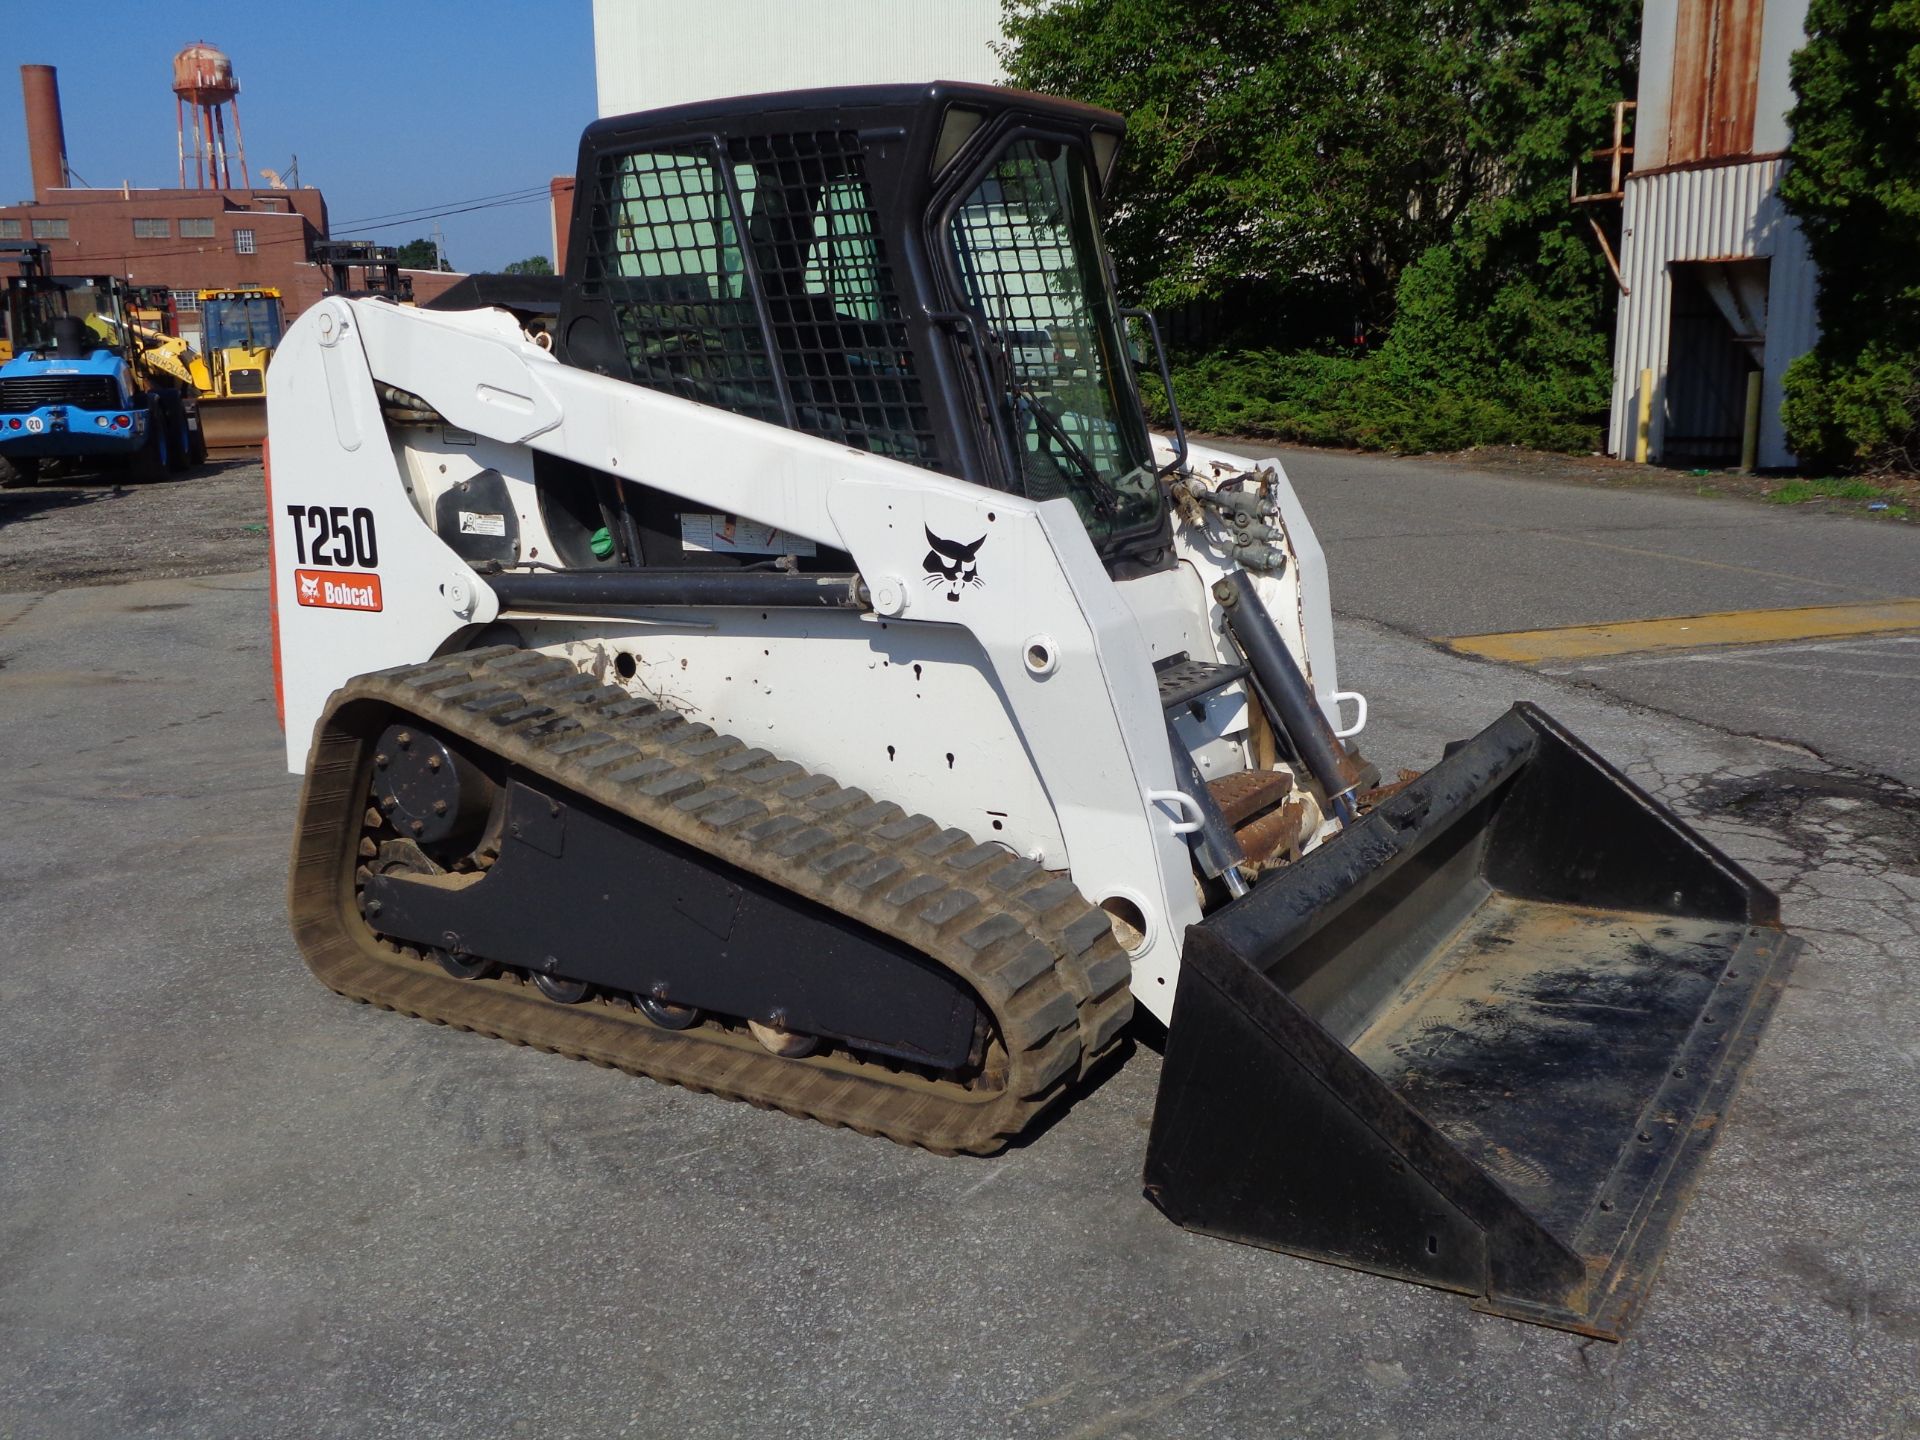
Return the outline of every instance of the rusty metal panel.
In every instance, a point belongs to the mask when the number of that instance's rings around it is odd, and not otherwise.
[[[1712,24],[1718,0],[1681,0],[1676,19],[1671,69],[1667,163],[1680,163],[1700,159],[1704,153],[1704,134],[1712,50]]]
[[[1740,156],[1752,153],[1762,36],[1763,0],[1720,0],[1715,38],[1715,60],[1708,104],[1707,155],[1711,157]]]
[[[1675,29],[1667,155],[1669,165],[1752,153],[1765,0],[1680,0]]]

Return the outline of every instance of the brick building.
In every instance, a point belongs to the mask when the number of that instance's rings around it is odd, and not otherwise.
[[[161,285],[173,291],[184,336],[198,341],[197,290],[254,284],[279,288],[288,322],[329,291],[329,270],[309,261],[315,244],[330,239],[326,200],[317,188],[97,189],[72,187],[65,160],[63,127],[50,67],[22,66],[28,141],[35,193],[32,200],[0,207],[0,241],[29,241],[47,246],[54,274],[117,274],[138,285]],[[406,269],[418,303],[435,297],[463,277],[456,274]]]

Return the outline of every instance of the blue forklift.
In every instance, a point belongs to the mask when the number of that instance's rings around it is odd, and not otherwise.
[[[67,462],[78,468],[121,471],[136,481],[159,480],[206,459],[195,387],[187,364],[192,355],[183,342],[139,323],[128,283],[111,276],[56,276],[46,273],[44,259],[22,253],[19,274],[5,276],[4,309],[12,354],[0,367],[0,488],[29,485],[39,478],[43,462]]]

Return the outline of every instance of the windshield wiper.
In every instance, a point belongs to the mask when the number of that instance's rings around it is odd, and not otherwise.
[[[1014,388],[1016,396],[1027,401],[1027,410],[1041,430],[1058,445],[1061,453],[1075,465],[1085,482],[1085,487],[1097,514],[1109,521],[1117,516],[1123,499],[1119,491],[1103,477],[1077,441],[1071,436],[1053,413],[1039,402],[1038,397],[1028,385],[1016,379]]]

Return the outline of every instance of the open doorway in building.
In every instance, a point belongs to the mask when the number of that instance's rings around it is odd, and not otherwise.
[[[1669,465],[1722,465],[1739,461],[1744,424],[1748,376],[1761,370],[1765,346],[1770,262],[1764,258],[1674,263],[1670,265],[1672,283],[1662,460]]]

